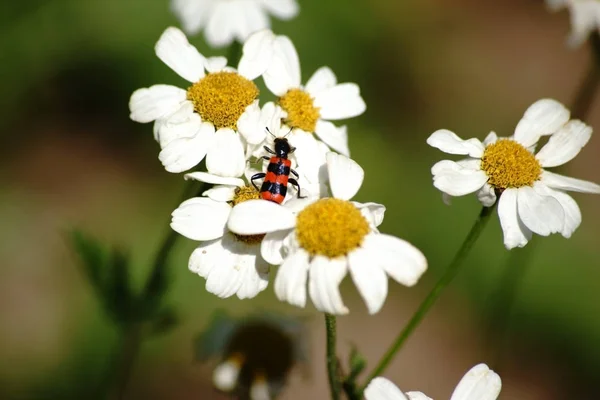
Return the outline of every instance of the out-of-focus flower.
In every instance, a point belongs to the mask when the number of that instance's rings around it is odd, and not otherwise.
[[[501,390],[501,378],[485,364],[478,364],[467,372],[456,387],[452,395],[450,400],[496,400]],[[388,379],[381,377],[377,377],[370,382],[365,391],[365,400],[433,400],[421,392],[409,392],[405,394]]]
[[[565,191],[574,191],[600,194],[600,185],[586,181],[563,176],[543,169],[562,165],[574,158],[591,138],[592,128],[578,120],[570,120],[570,112],[559,102],[549,99],[538,101],[528,108],[515,130],[514,135],[508,138],[499,138],[492,131],[482,143],[477,139],[462,140],[452,132],[444,129],[434,132],[427,140],[428,144],[450,154],[469,156],[459,161],[442,160],[432,167],[434,186],[449,196],[462,196],[474,192],[485,207],[491,207],[499,196],[498,212],[504,235],[504,243],[507,249],[525,246],[534,233],[544,236],[554,233],[560,233],[568,239],[581,223],[582,217],[578,205]],[[550,135],[548,142],[534,155],[535,147],[542,136]]]
[[[383,220],[385,207],[375,203],[358,203],[349,201],[358,191],[363,181],[364,172],[358,164],[345,156],[330,152],[327,156],[328,180],[334,198],[291,200],[283,206],[263,201],[249,201],[239,205],[231,213],[227,226],[233,232],[246,235],[267,233],[261,246],[262,257],[271,264],[280,265],[275,283],[275,292],[279,299],[300,307],[305,307],[307,280],[310,297],[318,310],[333,314],[345,314],[350,312],[341,299],[339,285],[349,271],[370,313],[377,313],[384,303],[388,292],[388,275],[398,282],[408,286],[414,285],[427,268],[427,262],[422,253],[408,242],[386,234],[380,234],[377,228]]]
[[[296,0],[171,0],[172,10],[181,21],[184,31],[190,35],[194,35],[203,29],[207,43],[214,47],[221,47],[229,45],[235,40],[243,42],[254,32],[270,27],[269,15],[286,21],[293,18],[299,13],[299,7]]]
[[[571,32],[568,38],[568,42],[569,46],[574,47],[581,45],[588,37],[592,32],[600,28],[600,1],[596,0],[546,0],[548,7],[553,11],[559,10],[566,7],[570,10]]]
[[[288,37],[274,35],[270,30],[264,30],[251,35],[244,45],[243,57],[239,64],[253,76],[258,76],[262,74],[266,85],[278,98],[278,103],[286,113],[284,120],[287,125],[293,128],[299,136],[304,135],[301,140],[306,143],[314,139],[312,133],[316,134],[322,141],[334,150],[348,156],[349,155],[347,131],[346,126],[337,127],[331,121],[354,117],[364,113],[366,106],[355,83],[338,83],[333,71],[326,66],[317,70],[304,86],[301,83],[300,63],[295,47]]]
[[[204,360],[214,357],[220,357],[220,362],[213,372],[213,385],[221,391],[252,400],[265,400],[276,397],[284,387],[288,377],[293,368],[300,363],[305,362],[308,351],[307,335],[303,326],[298,320],[270,314],[255,315],[240,320],[236,320],[220,313],[196,342],[198,358]]]
[[[171,27],[166,29],[157,43],[155,48],[157,56],[180,76],[193,84],[186,90],[174,86],[161,84],[135,91],[130,100],[131,120],[143,123],[155,121],[154,131],[162,149],[158,157],[168,172],[183,172],[195,166],[206,157],[206,165],[209,172],[216,175],[231,177],[242,175],[245,167],[245,147],[247,143],[256,143],[264,140],[264,135],[256,137],[238,127],[238,121],[249,114],[260,112],[258,101],[259,90],[249,77],[243,68],[236,70],[227,66],[227,60],[223,57],[204,58],[194,46],[190,45],[185,35],[179,29]]]

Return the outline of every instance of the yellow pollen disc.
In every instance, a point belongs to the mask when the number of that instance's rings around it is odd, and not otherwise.
[[[488,183],[497,189],[516,188],[527,186],[532,186],[535,181],[539,179],[542,171],[542,167],[534,155],[523,146],[515,141],[508,139],[501,139],[496,142],[487,146],[484,151],[481,161],[481,168],[489,177]]]
[[[300,246],[312,255],[321,255],[333,258],[347,254],[361,245],[364,238],[370,231],[369,224],[358,209],[350,202],[333,198],[327,198],[319,200],[307,207],[298,214],[297,218],[296,233]]]
[[[259,199],[260,195],[258,191],[252,186],[246,186],[242,187],[239,187],[235,189],[234,197],[230,203],[234,206],[243,202],[250,200]],[[265,234],[249,235],[245,235],[233,234],[236,239],[243,242],[247,244],[257,244],[261,243],[263,238],[264,238]]]
[[[259,91],[256,85],[251,81],[234,72],[219,72],[208,74],[203,78],[187,89],[187,97],[194,105],[195,111],[205,120],[214,124],[217,129],[222,128],[228,128],[237,129],[236,125],[238,120],[248,106],[258,97]]]
[[[314,132],[317,121],[320,117],[319,108],[315,107],[311,96],[306,92],[300,89],[291,89],[279,99],[280,106],[286,111],[288,115],[285,121],[291,128],[299,128],[307,132]]]

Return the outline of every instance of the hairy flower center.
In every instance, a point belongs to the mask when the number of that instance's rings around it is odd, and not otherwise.
[[[364,238],[370,230],[368,223],[359,210],[350,202],[333,198],[327,198],[319,200],[307,207],[298,214],[297,218],[296,233],[300,246],[313,255],[321,255],[333,258],[347,254],[361,245]]]
[[[219,72],[208,74],[203,78],[187,89],[187,97],[194,105],[195,111],[205,120],[214,124],[217,129],[226,127],[236,129],[237,122],[247,107],[258,97],[259,91],[256,85],[251,81],[234,72]]]
[[[260,198],[260,194],[253,186],[249,185],[250,186],[245,186],[236,188],[233,198],[230,203],[234,206],[243,202]],[[245,235],[233,234],[236,239],[247,244],[259,244],[265,236],[265,234],[249,235]]]
[[[293,128],[299,128],[307,132],[314,132],[317,121],[320,117],[319,108],[314,106],[312,97],[306,92],[300,89],[291,89],[279,99],[279,104],[287,113],[286,124]]]
[[[532,186],[535,181],[539,179],[542,171],[541,165],[534,155],[523,146],[515,141],[508,139],[501,139],[494,143],[487,146],[481,160],[481,168],[489,177],[488,183],[497,189],[516,188],[527,186]]]

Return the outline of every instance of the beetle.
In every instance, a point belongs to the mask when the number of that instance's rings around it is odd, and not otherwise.
[[[285,137],[281,138],[276,137],[274,140],[274,150],[267,146],[263,146],[265,150],[274,156],[262,156],[261,158],[269,161],[266,173],[258,173],[253,175],[250,179],[253,185],[259,192],[262,199],[272,201],[276,203],[281,204],[285,198],[287,191],[287,184],[289,183],[296,187],[298,194],[298,198],[301,198],[300,186],[297,180],[299,177],[298,173],[291,168],[291,160],[288,159],[288,155],[294,152],[296,148],[291,146]],[[264,178],[264,181],[259,189],[253,180]],[[294,175],[297,178],[290,178],[290,173]],[[266,130],[272,135],[268,129]]]

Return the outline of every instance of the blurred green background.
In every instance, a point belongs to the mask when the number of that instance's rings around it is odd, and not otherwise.
[[[151,126],[129,121],[128,99],[133,90],[157,83],[182,84],[181,79],[155,57],[152,47],[166,26],[179,25],[169,10],[168,0],[32,0],[0,3],[1,138],[0,237],[0,399],[48,399],[93,398],[107,377],[118,341],[118,332],[104,313],[65,235],[71,227],[81,227],[107,244],[124,248],[134,260],[133,281],[141,287],[183,186],[182,176],[166,173],[158,161]],[[321,65],[331,66],[340,81],[358,82],[368,107],[366,114],[348,122],[352,155],[366,170],[366,179],[357,200],[382,202],[388,208],[382,230],[409,240],[425,252],[431,268],[415,289],[393,284],[383,311],[369,317],[349,278],[344,283],[343,296],[352,313],[339,319],[339,349],[343,357],[355,343],[373,365],[418,305],[462,241],[480,210],[475,198],[455,199],[450,207],[443,204],[439,193],[431,186],[430,165],[445,156],[424,143],[434,129],[449,128],[464,137],[483,137],[492,129],[502,136],[510,135],[527,106],[542,97],[553,97],[569,105],[591,61],[588,49],[568,50],[564,44],[569,29],[567,12],[549,14],[541,0],[482,1],[478,0],[302,0],[300,15],[290,22],[273,21],[274,31],[291,37],[299,52],[305,81]],[[600,197],[574,194],[583,212],[583,223],[572,239],[534,237],[535,247],[512,306],[493,307],[495,292],[508,268],[518,272],[524,265],[508,265],[497,217],[492,220],[461,273],[385,374],[406,390],[420,390],[435,398],[447,398],[464,372],[478,362],[486,362],[503,376],[502,399],[598,399],[600,372]],[[187,271],[187,259],[195,243],[182,237],[169,265],[172,282],[166,301],[177,309],[180,324],[167,334],[146,340],[136,361],[126,397],[134,399],[227,399],[210,388],[211,365],[193,362],[192,340],[206,326],[212,313],[221,307],[238,316],[264,309],[304,318],[310,331],[311,352],[303,373],[295,373],[281,399],[326,398],[323,319],[310,305],[305,311],[276,301],[271,286],[254,300],[220,299],[204,291],[205,280]],[[574,177],[600,182],[600,137],[593,137],[585,150],[562,171]],[[208,48],[200,34],[190,39],[206,56],[226,53]],[[593,105],[586,122],[600,128],[600,104]],[[501,327],[493,310],[510,313],[508,324]]]

